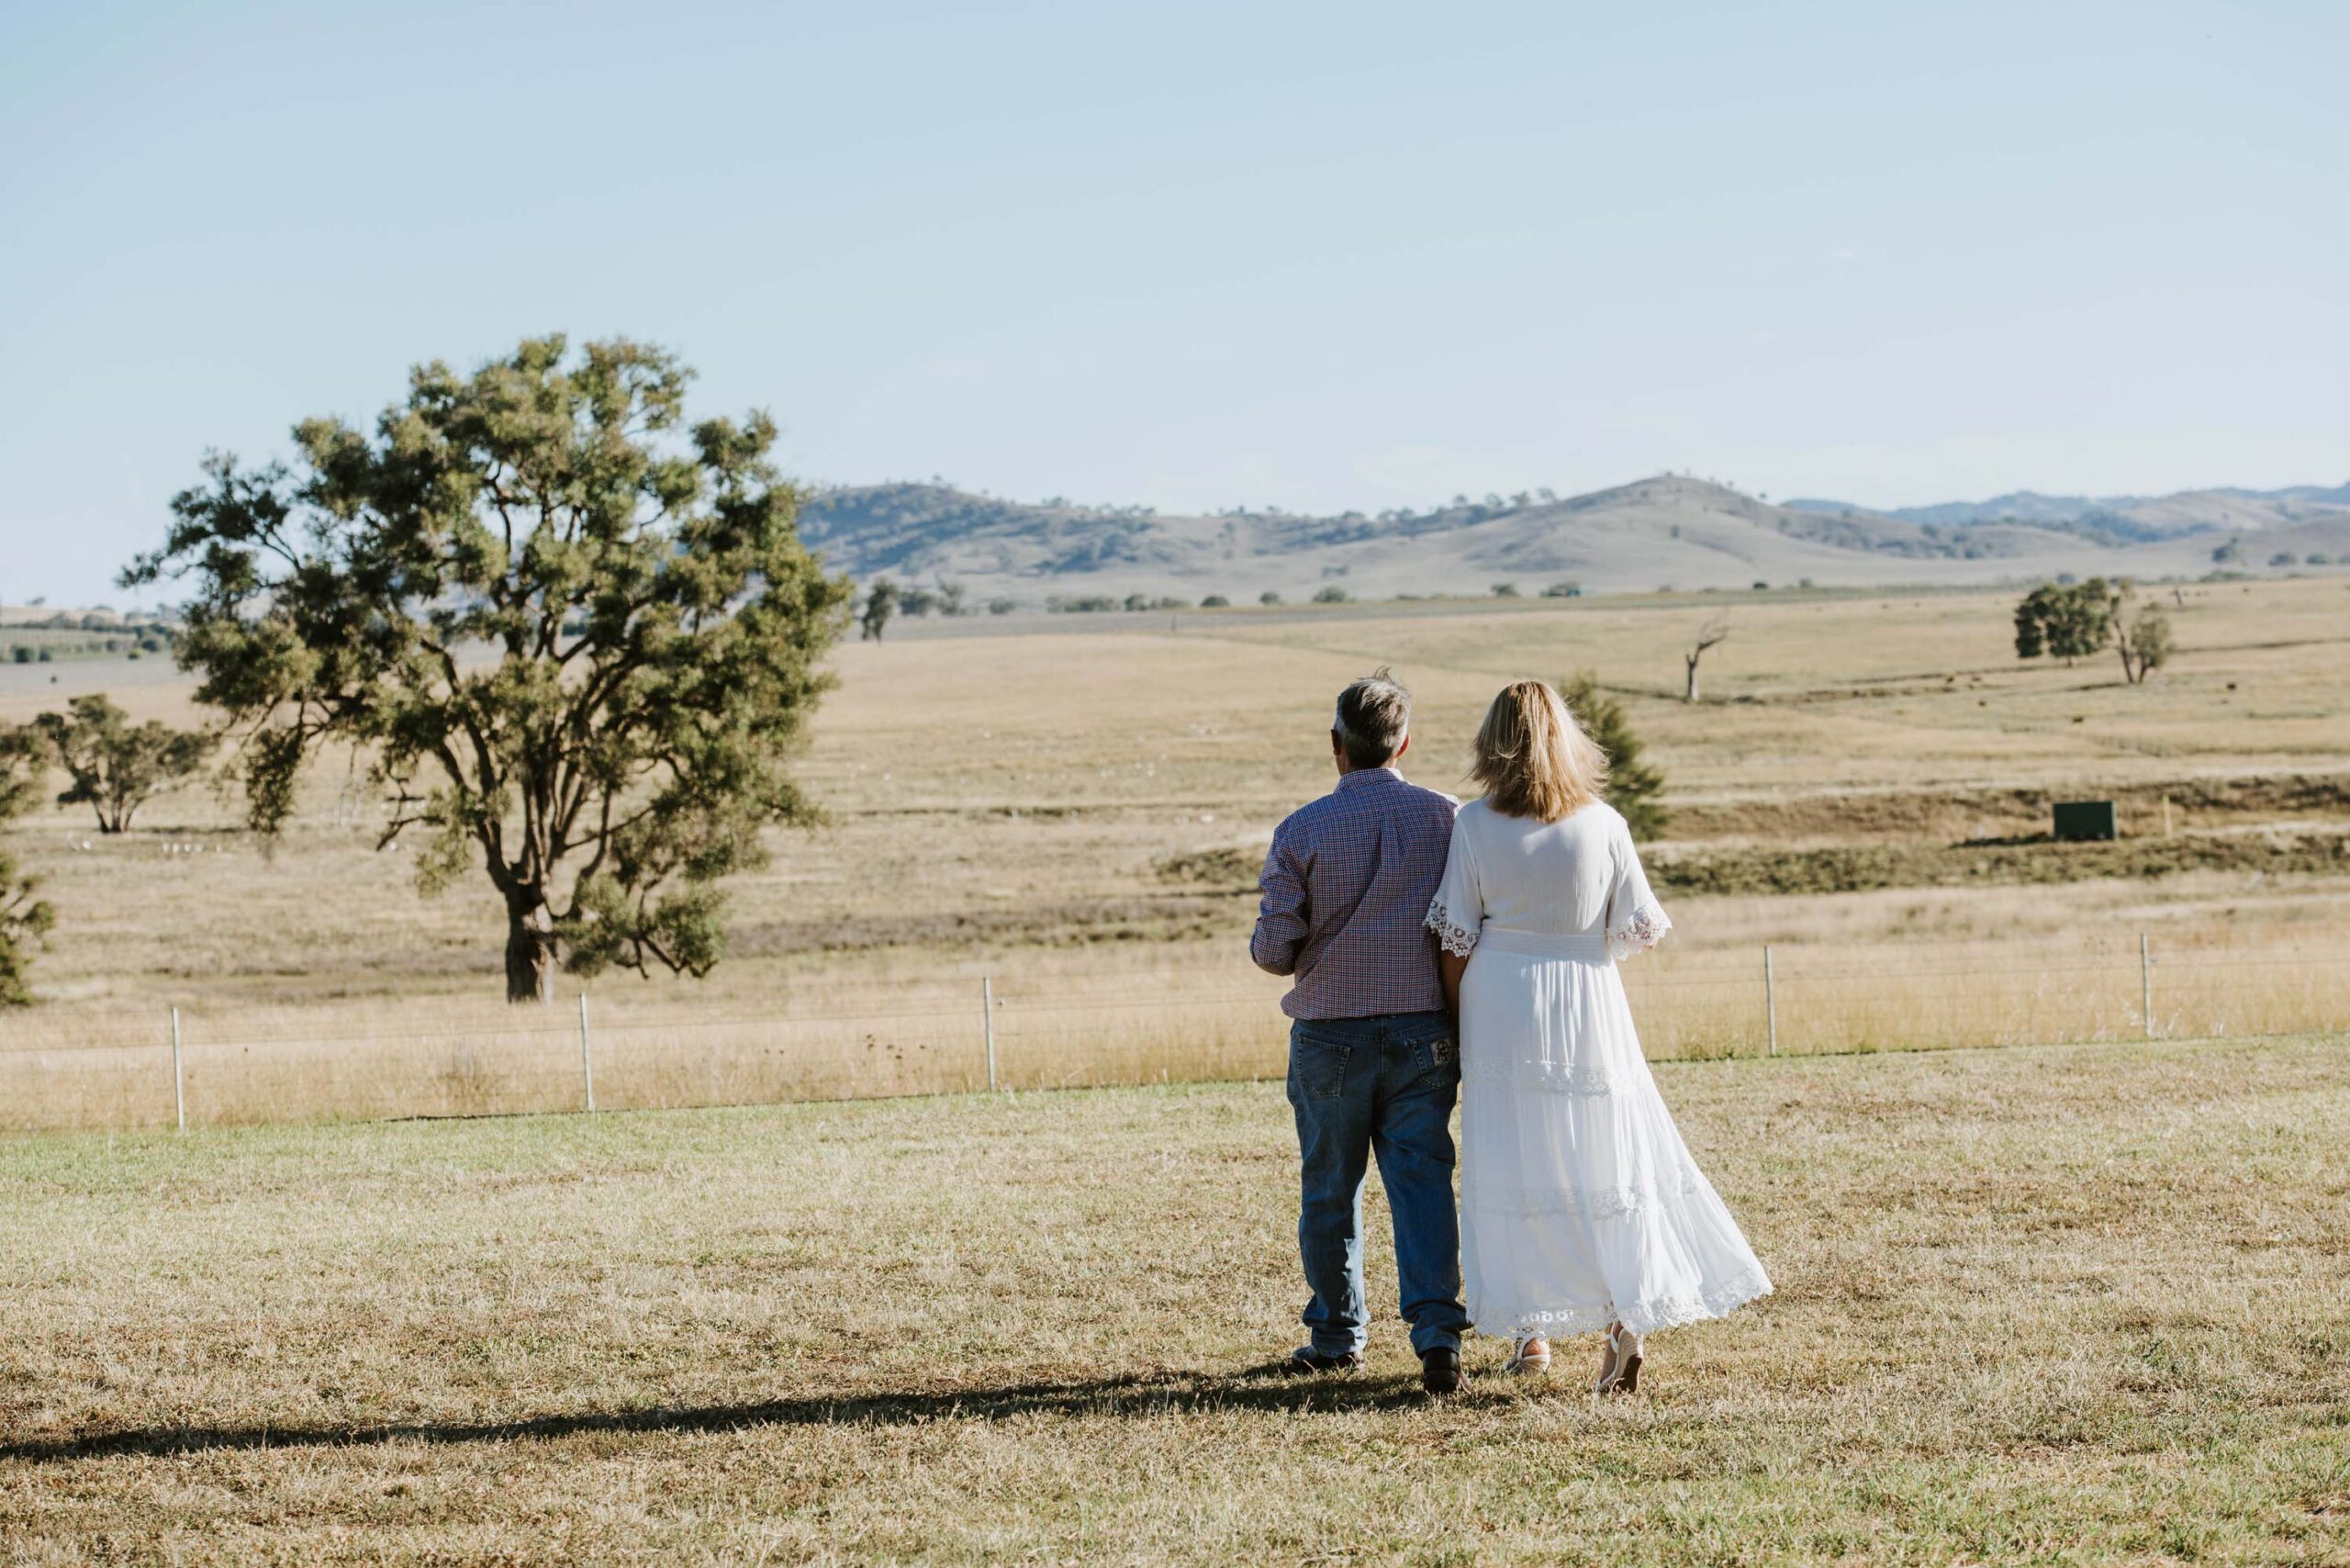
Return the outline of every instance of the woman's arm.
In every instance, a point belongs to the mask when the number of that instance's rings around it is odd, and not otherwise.
[[[1470,960],[1470,956],[1453,954],[1440,948],[1438,957],[1441,983],[1448,1009],[1452,1014],[1457,1024],[1460,1014],[1460,994],[1461,982]]]

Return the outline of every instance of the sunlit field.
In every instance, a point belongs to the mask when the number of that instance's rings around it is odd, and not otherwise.
[[[602,1106],[669,1105],[984,1088],[991,986],[999,1084],[1035,1086],[1265,1076],[1281,1063],[1280,987],[1245,962],[1252,863],[1280,815],[1327,785],[1326,705],[1338,684],[1391,661],[1419,696],[1411,775],[1457,790],[1475,718],[1504,678],[1590,669],[1626,700],[1678,816],[1651,857],[1679,926],[1666,950],[1625,969],[1647,1044],[1658,1058],[1763,1054],[1811,1051],[2236,1035],[2328,1026],[2350,1014],[2350,581],[2314,579],[2165,588],[2181,652],[2151,685],[2128,688],[2111,658],[2023,666],[2011,656],[2009,594],[1684,596],[1526,604],[1357,605],[1329,610],[912,623],[882,644],[846,644],[803,771],[831,825],[776,838],[774,866],[735,884],[733,953],[706,982],[607,974],[588,983],[587,1062],[576,996],[518,1014],[499,1000],[500,913],[484,881],[420,898],[403,849],[375,850],[375,810],[357,770],[315,771],[295,825],[274,849],[238,828],[238,801],[201,788],[156,800],[128,835],[101,836],[83,807],[36,812],[11,839],[59,909],[57,938],[32,972],[41,1005],[0,1018],[0,1126],[147,1126],[176,1118],[170,1010],[181,1012],[180,1085],[191,1123],[530,1110]],[[0,667],[0,720],[18,721],[80,690],[106,689],[136,714],[193,722],[185,684],[154,658]],[[2126,846],[2171,834],[2183,868],[2076,877],[2057,847],[1953,848],[2045,832],[2048,798],[2118,798]],[[1861,851],[1887,858],[1878,885],[1708,895],[1672,890],[1674,860]],[[1705,659],[1703,704],[1677,700],[1685,639],[1718,614],[1732,634]]]
[[[1263,1370],[1295,1341],[1294,1141],[1278,1085],[1214,1085],[598,1116],[21,1137],[0,1146],[0,1264],[11,1289],[0,1348],[0,1555],[15,1562],[2350,1562],[2350,1175],[2348,1043],[2338,1037],[1666,1064],[1658,1077],[1684,1132],[1774,1275],[1777,1294],[1724,1321],[1654,1336],[1638,1398],[1600,1405],[1582,1389],[1595,1341],[1564,1341],[1549,1380],[1503,1379],[1494,1340],[1472,1341],[1466,1395],[1427,1402],[1398,1324],[1381,1321],[1362,1374],[1302,1384]],[[1394,1300],[1384,1212],[1369,1213],[1372,1304]]]

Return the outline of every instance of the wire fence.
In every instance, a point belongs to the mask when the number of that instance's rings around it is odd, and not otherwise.
[[[1075,991],[1066,980],[999,972],[821,993],[764,1010],[696,1012],[583,996],[561,1008],[437,1018],[344,1009],[263,1014],[174,1009],[113,1039],[34,1040],[0,1034],[0,1130],[92,1129],[594,1111],[1277,1077],[1285,1070],[1286,1022],[1278,1012],[1279,985],[1238,971],[1127,977],[1117,990]],[[2079,937],[2060,952],[2023,942],[1705,949],[1631,961],[1620,970],[1648,1055],[1655,1060],[2314,1032],[2350,1025],[2350,933],[2321,931],[2252,945],[2221,935],[2161,941],[2136,933]]]

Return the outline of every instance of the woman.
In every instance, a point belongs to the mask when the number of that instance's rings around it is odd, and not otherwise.
[[[1551,1336],[1606,1329],[1598,1392],[1636,1392],[1647,1331],[1720,1316],[1772,1289],[1764,1271],[1682,1140],[1644,1060],[1615,961],[1654,946],[1671,925],[1649,887],[1623,818],[1599,799],[1607,762],[1548,683],[1521,680],[1496,696],[1476,736],[1473,775],[1486,794],[1458,812],[1445,877],[1426,920],[1439,940],[1444,987],[1460,1022],[1462,1237],[1467,1309],[1479,1330],[1512,1337],[1511,1372],[1547,1370]]]

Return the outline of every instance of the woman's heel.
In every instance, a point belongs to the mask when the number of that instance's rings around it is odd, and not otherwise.
[[[1637,1393],[1639,1374],[1644,1359],[1644,1345],[1640,1336],[1628,1331],[1618,1323],[1610,1327],[1607,1332],[1595,1392],[1600,1396],[1616,1394],[1631,1394]]]
[[[1540,1375],[1548,1372],[1551,1361],[1551,1352],[1547,1339],[1539,1335],[1526,1334],[1513,1337],[1512,1353],[1502,1370],[1507,1375]]]

